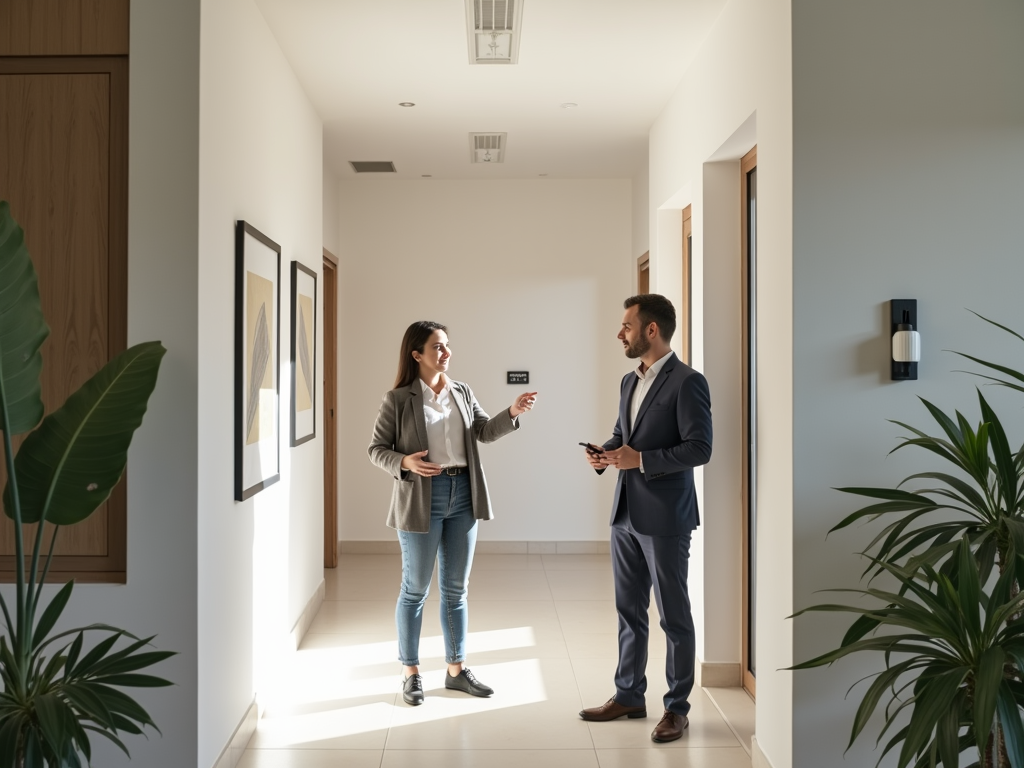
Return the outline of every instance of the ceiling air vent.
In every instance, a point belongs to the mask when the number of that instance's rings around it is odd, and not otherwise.
[[[488,163],[495,164],[504,162],[504,156],[507,133],[469,133],[471,156],[471,163]]]
[[[394,163],[390,161],[350,161],[350,164],[356,173],[395,173],[396,169]]]
[[[523,0],[466,0],[468,38],[470,64],[516,64],[518,59]]]

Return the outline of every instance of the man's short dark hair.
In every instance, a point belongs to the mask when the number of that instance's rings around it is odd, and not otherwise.
[[[641,325],[641,330],[645,329],[651,322],[656,323],[661,337],[666,343],[670,343],[676,327],[676,314],[673,305],[666,297],[656,294],[642,294],[629,297],[624,302],[624,308],[627,309],[633,306],[638,306],[638,315]]]

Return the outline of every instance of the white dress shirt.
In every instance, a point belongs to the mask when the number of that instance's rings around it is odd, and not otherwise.
[[[428,446],[427,460],[445,467],[466,467],[468,462],[465,444],[465,425],[461,415],[453,401],[451,384],[446,377],[444,388],[437,394],[420,378],[423,395],[423,408],[425,417]]]
[[[642,361],[635,371],[639,381],[634,390],[630,405],[630,432],[632,433],[638,413],[645,397],[652,387],[653,383],[671,354],[671,349],[668,353],[654,363],[644,371]],[[640,459],[640,471],[644,473],[642,453]]]

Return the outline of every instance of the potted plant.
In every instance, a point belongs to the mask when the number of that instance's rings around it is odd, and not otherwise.
[[[889,735],[881,757],[899,747],[898,766],[958,768],[962,753],[976,754],[979,768],[1024,768],[1024,727],[1020,713],[1024,707],[1024,600],[1019,587],[1024,571],[1024,446],[1014,449],[998,416],[979,390],[980,423],[975,427],[958,411],[951,417],[927,400],[921,399],[943,434],[935,437],[902,422],[895,422],[912,433],[895,448],[923,448],[953,466],[911,475],[894,488],[846,487],[837,490],[876,500],[842,520],[830,533],[859,521],[883,518],[887,523],[866,548],[868,585],[865,589],[837,590],[867,597],[868,607],[837,604],[814,605],[795,614],[839,611],[857,615],[838,648],[792,667],[799,670],[825,665],[857,652],[883,653],[884,668],[865,691],[853,723],[850,745],[862,732],[885,697],[885,721],[877,742]],[[976,374],[998,384],[1024,391],[1024,373],[959,352],[958,354],[1002,375]],[[871,586],[878,575],[894,586],[885,590]],[[932,486],[908,491],[902,486],[925,481]],[[896,729],[900,714],[909,711],[908,724]],[[982,318],[1023,341],[1022,337],[1006,327]],[[996,571],[995,585],[985,591]]]
[[[86,520],[108,496],[123,474],[132,437],[142,421],[165,350],[158,341],[135,345],[114,358],[44,419],[40,388],[41,346],[49,332],[42,313],[36,275],[20,228],[12,218],[8,204],[0,200],[0,416],[7,481],[3,493],[4,512],[14,521],[16,585],[13,607],[0,597],[3,619],[0,652],[0,768],[78,768],[91,760],[90,734],[104,736],[127,753],[121,734],[141,734],[146,726],[156,727],[146,711],[121,688],[170,685],[165,679],[139,672],[171,656],[173,652],[150,650],[151,637],[141,639],[119,628],[98,624],[53,633],[75,585],[67,582],[47,604],[41,598],[59,528]],[[38,524],[29,565],[26,561],[24,526]],[[43,523],[55,526],[47,554],[42,557]],[[13,437],[27,433],[15,455]]]

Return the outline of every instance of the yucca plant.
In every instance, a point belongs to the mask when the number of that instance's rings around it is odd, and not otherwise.
[[[954,419],[925,399],[920,399],[946,436],[932,436],[904,422],[893,421],[914,435],[900,443],[892,452],[912,445],[923,448],[941,457],[962,474],[938,471],[916,473],[903,480],[897,488],[845,487],[836,490],[880,500],[849,515],[832,529],[830,534],[861,520],[896,516],[868,545],[866,553],[881,561],[895,563],[909,557],[914,564],[945,562],[952,567],[956,562],[947,558],[960,536],[967,534],[976,552],[984,582],[997,564],[1001,573],[1008,563],[1011,542],[1017,542],[1017,551],[1024,552],[1024,446],[1013,450],[1000,420],[979,389],[978,398],[982,419],[976,428],[957,410]],[[914,525],[938,510],[950,510],[960,514],[923,525]],[[921,480],[936,481],[939,486],[912,491],[902,489],[905,484]]]
[[[953,352],[958,355],[981,365],[989,370],[998,372],[1007,378],[974,372],[968,372],[974,375],[983,378],[994,384],[1024,393],[1024,373],[1007,366],[988,361],[962,352]],[[982,320],[1014,337],[1020,341],[1024,342],[1024,336],[1004,325],[971,311],[975,315]]]
[[[963,752],[978,754],[977,767],[995,768],[1002,763],[1013,768],[1024,767],[1024,729],[1020,714],[1024,701],[1024,686],[1015,674],[1024,662],[1024,620],[1019,619],[1024,595],[1012,595],[1017,568],[1007,567],[989,594],[983,590],[981,572],[966,535],[953,544],[952,558],[958,564],[951,577],[926,563],[907,569],[876,559],[872,562],[899,585],[897,589],[885,590],[876,588],[835,590],[865,596],[873,605],[866,607],[837,604],[817,605],[796,613],[840,611],[859,615],[839,648],[797,665],[791,669],[806,669],[826,665],[857,652],[877,652],[884,656],[884,669],[873,677],[856,713],[848,747],[857,739],[884,698],[889,698],[884,708],[885,721],[877,745],[895,728],[902,711],[910,709],[909,722],[892,733],[878,761],[899,746],[898,768],[957,768]],[[987,746],[994,742],[993,735],[1002,734],[1005,747],[1000,761]]]
[[[40,348],[49,332],[43,318],[36,275],[20,228],[11,217],[8,203],[0,200],[0,416],[7,481],[3,494],[4,512],[14,521],[16,585],[13,611],[0,594],[4,633],[0,637],[0,768],[79,768],[91,759],[90,733],[104,736],[127,753],[121,734],[141,734],[146,726],[156,727],[151,718],[122,688],[170,685],[167,681],[139,671],[168,658],[172,652],[148,650],[152,637],[141,638],[109,625],[95,624],[52,634],[71,596],[74,582],[66,583],[44,607],[42,594],[60,527],[83,521],[106,499],[123,474],[131,438],[142,421],[165,350],[158,341],[135,345],[113,359],[45,419],[39,379],[42,366]],[[38,524],[27,571],[24,525]],[[42,558],[43,524],[55,526],[47,554]],[[15,456],[13,436],[28,433]]]

